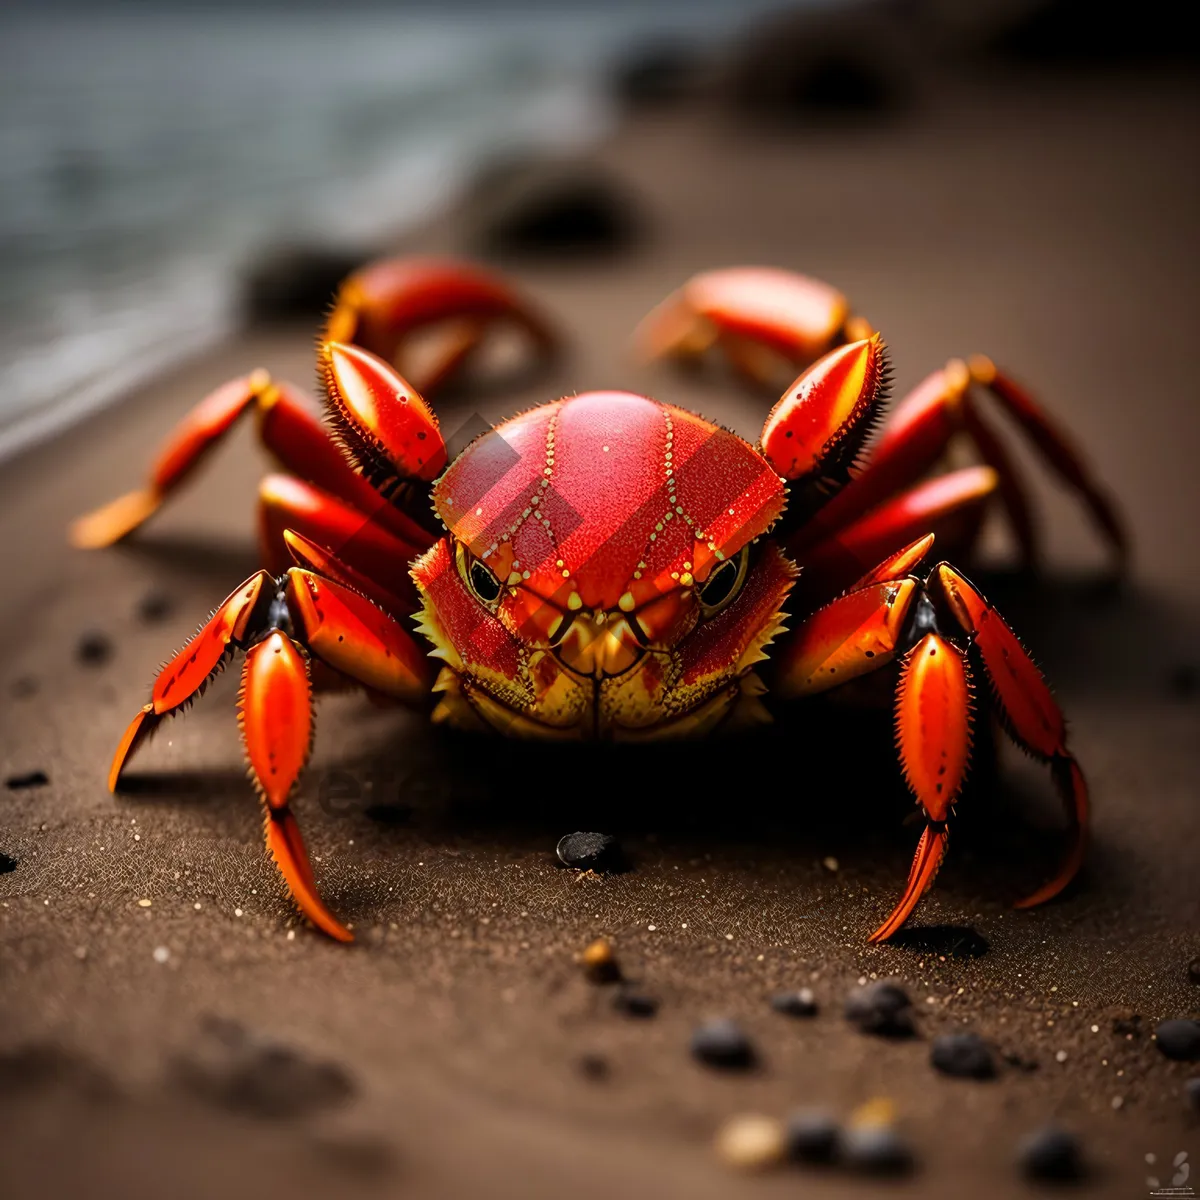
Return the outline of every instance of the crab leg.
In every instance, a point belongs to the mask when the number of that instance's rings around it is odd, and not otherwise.
[[[1070,823],[1070,843],[1060,869],[1049,882],[1018,903],[1019,908],[1037,905],[1057,895],[1075,876],[1083,860],[1089,815],[1089,792],[1080,767],[1067,748],[1065,720],[1042,675],[1008,625],[968,580],[945,562],[935,569],[930,582],[964,631],[972,637],[1008,734],[1028,753],[1050,765],[1052,777]]]
[[[338,558],[401,600],[396,612],[413,612],[417,606],[416,592],[407,567],[426,547],[401,540],[361,511],[287,474],[265,476],[259,487],[260,542],[265,563],[271,572],[281,572],[293,561],[284,536],[290,529]]]
[[[926,378],[896,406],[862,471],[798,532],[792,546],[798,552],[830,538],[919,479],[937,464],[956,435],[965,434],[973,443],[984,463],[995,471],[999,496],[1018,543],[1023,561],[1035,565],[1040,554],[1037,533],[1030,506],[1028,486],[1006,448],[981,415],[971,384],[983,384],[999,396],[1017,395],[1026,407],[1006,405],[1058,473],[1083,496],[1119,557],[1126,553],[1125,535],[1110,502],[1088,476],[1081,461],[1025,393],[1019,391],[985,359],[972,359],[970,366],[956,359]]]
[[[797,551],[788,543],[788,551],[800,559],[804,567],[801,582],[803,594],[829,594],[843,587],[867,566],[933,529],[952,543],[969,543],[983,516],[984,507],[997,486],[997,475],[991,467],[969,467],[922,482],[870,512],[840,532],[809,549]]]
[[[967,773],[972,733],[972,683],[967,651],[977,654],[1006,728],[1021,747],[1050,764],[1052,776],[1072,823],[1073,838],[1065,861],[1052,880],[1018,905],[1027,908],[1061,892],[1080,867],[1088,810],[1087,786],[1077,763],[1066,747],[1065,722],[1039,671],[993,607],[953,567],[941,563],[925,581],[895,577],[902,564],[916,565],[931,543],[925,537],[886,560],[853,589],[803,620],[781,651],[776,691],[787,698],[815,694],[865,674],[894,660],[906,644],[913,646],[902,659],[895,711],[897,743],[905,779],[926,816],[926,823],[901,900],[870,940],[885,941],[902,926],[933,881],[948,846],[947,824]]]
[[[1129,554],[1129,539],[1123,523],[1112,501],[1091,475],[1083,458],[1058,426],[1028,392],[983,356],[973,356],[968,364],[972,380],[987,388],[1019,425],[1050,466],[1066,484],[1078,493],[1116,554],[1120,565],[1124,566]]]
[[[903,896],[885,922],[869,937],[872,942],[887,940],[902,926],[933,881],[948,848],[947,821],[966,775],[971,741],[971,675],[963,652],[936,633],[927,633],[908,654],[902,666],[895,707],[896,736],[904,777],[927,818]]]
[[[435,391],[460,371],[489,327],[508,322],[526,331],[540,355],[548,356],[556,351],[559,339],[541,315],[503,279],[474,265],[450,260],[400,258],[375,262],[352,275],[342,284],[324,331],[326,340],[355,344],[395,366],[408,377],[416,378],[409,360],[411,334],[431,327],[453,323],[419,380],[421,391]]]
[[[430,537],[413,519],[386,502],[350,465],[327,431],[309,411],[303,395],[290,383],[272,381],[264,370],[220,386],[191,410],[168,436],[155,461],[146,486],[122,496],[74,522],[70,532],[72,543],[81,548],[100,548],[111,545],[132,533],[190,478],[219,441],[232,429],[240,416],[252,407],[257,411],[259,440],[287,470],[370,514],[372,519],[395,533],[426,546]]]
[[[340,941],[354,940],[321,901],[299,830],[289,806],[289,798],[309,756],[313,739],[312,692],[313,667],[325,666],[368,688],[413,704],[429,693],[430,665],[414,639],[400,624],[355,591],[295,567],[276,581],[260,570],[224,601],[195,637],[161,669],[153,685],[151,699],[136,715],[118,745],[109,774],[109,790],[117,790],[122,770],[164,717],[179,711],[199,695],[236,649],[246,651],[238,709],[250,774],[266,806],[265,836],[268,848],[298,906],[317,927]]]
[[[70,528],[70,539],[75,546],[82,548],[100,548],[114,544],[136,529],[158,509],[165,498],[189,476],[215,444],[234,424],[238,418],[271,384],[265,371],[247,376],[232,380],[215,390],[190,411],[168,437],[152,467],[148,485],[123,495],[75,521]]]
[[[317,892],[314,874],[298,827],[289,805],[290,794],[309,757],[313,738],[312,689],[307,659],[296,643],[278,628],[247,650],[244,662],[239,707],[241,730],[251,777],[265,804],[264,830],[267,846],[295,903],[319,929],[341,942],[353,941],[353,935],[329,911]]]

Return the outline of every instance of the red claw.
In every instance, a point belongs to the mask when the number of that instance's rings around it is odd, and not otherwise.
[[[845,296],[827,284],[793,272],[771,268],[730,268],[697,274],[645,319],[636,337],[646,357],[695,354],[723,336],[763,345],[797,367],[813,361],[831,346],[846,323],[849,312]]]
[[[341,434],[372,481],[405,478],[434,479],[446,466],[446,451],[435,416],[418,393],[384,361],[360,347],[327,341],[320,349],[327,388]]]
[[[761,433],[762,452],[778,473],[790,481],[818,472],[845,470],[853,461],[886,394],[887,370],[885,346],[878,335],[831,351],[804,372],[772,410]]]
[[[432,392],[455,374],[473,351],[488,325],[508,322],[525,330],[541,354],[551,354],[557,345],[557,337],[539,313],[503,279],[475,265],[457,261],[420,258],[397,258],[374,263],[353,274],[343,283],[325,329],[326,340],[357,345],[410,374],[403,361],[408,336],[427,327],[457,323],[458,328],[433,365],[420,378],[422,390]]]

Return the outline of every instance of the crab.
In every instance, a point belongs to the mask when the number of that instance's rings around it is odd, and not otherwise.
[[[976,678],[985,680],[1004,729],[1023,750],[1047,764],[1070,826],[1067,852],[1055,876],[1019,904],[1033,906],[1058,894],[1082,862],[1089,804],[1086,780],[1068,745],[1064,719],[1042,675],[1003,618],[956,566],[930,558],[936,537],[969,549],[987,501],[997,489],[1011,503],[1004,468],[975,430],[968,394],[974,381],[995,391],[1084,495],[1116,548],[1125,543],[1114,509],[1030,398],[993,367],[951,365],[916,388],[868,455],[868,439],[883,415],[890,385],[886,345],[831,289],[801,277],[757,270],[700,277],[650,317],[641,334],[656,351],[693,352],[716,341],[758,372],[758,347],[805,365],[768,414],[756,445],[688,410],[629,392],[593,391],[565,397],[513,416],[481,435],[450,462],[433,409],[393,365],[414,326],[447,320],[459,330],[440,350],[425,386],[457,371],[492,321],[516,321],[546,353],[556,345],[549,326],[509,284],[467,264],[400,261],[372,266],[344,285],[317,348],[328,429],[311,416],[297,390],[260,372],[217,389],[172,433],[147,486],[75,524],[76,543],[97,546],[131,534],[245,410],[257,407],[262,438],[289,471],[263,480],[260,529],[266,566],[237,587],[160,673],[115,750],[109,787],[163,720],[190,704],[236,653],[244,654],[239,718],[250,774],[264,803],[266,844],[296,905],[317,928],[344,942],[354,936],[323,902],[290,802],[313,745],[313,690],[346,680],[454,727],[515,738],[641,742],[707,736],[770,721],[771,711],[884,669],[892,671],[899,765],[924,823],[905,888],[870,941],[890,939],[912,914],[947,854],[949,824],[969,769]],[[972,432],[990,462],[923,479],[956,427]],[[719,312],[701,301],[723,293]]]

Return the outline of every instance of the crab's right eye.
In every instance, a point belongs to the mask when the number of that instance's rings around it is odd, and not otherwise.
[[[487,607],[493,607],[501,596],[502,585],[496,576],[484,562],[473,555],[460,543],[456,548],[456,559],[460,576],[479,600]]]

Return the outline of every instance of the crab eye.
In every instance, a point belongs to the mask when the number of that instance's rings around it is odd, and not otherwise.
[[[501,594],[502,586],[495,574],[481,561],[459,544],[457,548],[456,557],[460,575],[471,590],[482,603],[489,607],[494,606]]]
[[[714,616],[734,600],[743,586],[747,573],[749,550],[748,544],[736,556],[721,563],[700,589],[699,597],[702,613],[705,618]]]

